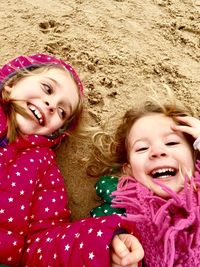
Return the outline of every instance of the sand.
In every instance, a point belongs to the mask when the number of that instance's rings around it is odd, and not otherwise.
[[[121,116],[126,109],[134,104],[152,88],[158,92],[163,91],[166,85],[173,89],[176,95],[182,100],[196,108],[200,115],[199,101],[200,81],[200,0],[92,0],[50,0],[46,1],[38,0],[9,0],[0,2],[0,49],[1,55],[0,62],[1,66],[7,61],[21,54],[48,53],[61,58],[71,63],[77,70],[85,86],[85,103],[88,112],[85,117],[90,126],[103,125],[113,116]],[[90,144],[87,139],[78,139],[74,136],[71,140],[65,141],[58,150],[58,163],[65,178],[69,194],[69,205],[72,210],[72,219],[74,220],[89,216],[90,209],[97,204],[94,187],[96,180],[88,177],[85,172],[85,164],[80,160],[89,153]]]

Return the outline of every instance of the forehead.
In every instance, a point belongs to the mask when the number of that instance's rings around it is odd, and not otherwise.
[[[174,120],[171,118],[166,116],[166,115],[159,113],[150,113],[140,118],[135,122],[131,128],[130,133],[129,131],[128,139],[133,138],[137,138],[151,134],[170,132],[173,133],[173,131],[171,128],[171,126],[175,124]]]
[[[49,68],[51,69],[46,69],[38,73],[39,76],[46,76],[56,79],[65,79],[66,81],[69,80],[73,81],[76,85],[76,83],[73,78],[71,74],[69,73],[70,72],[61,68]]]

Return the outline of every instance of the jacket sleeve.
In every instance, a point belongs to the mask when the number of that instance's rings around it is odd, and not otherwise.
[[[117,215],[94,218],[89,218],[71,223],[69,222],[70,213],[67,207],[67,196],[63,179],[55,161],[53,154],[48,154],[45,158],[40,171],[38,182],[32,201],[29,229],[29,233],[26,242],[25,250],[22,257],[22,261],[20,266],[33,267],[33,266],[42,267],[52,266],[53,267],[60,266],[81,267],[85,266],[90,267],[102,267],[110,266],[109,246],[115,231],[121,227],[126,228],[130,233],[130,224]]]

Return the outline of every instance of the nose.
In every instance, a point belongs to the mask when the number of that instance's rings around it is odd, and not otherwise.
[[[167,153],[166,149],[162,147],[157,147],[155,148],[151,148],[150,155],[150,159],[154,159],[159,158],[167,157],[168,154]]]
[[[53,113],[55,108],[52,106],[54,105],[50,105],[49,101],[45,101],[45,105],[46,105],[50,112],[51,113]]]

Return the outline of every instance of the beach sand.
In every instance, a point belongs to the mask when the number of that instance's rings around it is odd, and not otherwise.
[[[57,56],[70,63],[76,68],[85,86],[85,105],[87,109],[85,119],[90,126],[103,125],[113,117],[121,116],[127,108],[131,106],[153,89],[158,92],[164,92],[166,85],[173,89],[178,98],[195,107],[200,116],[200,27],[200,0],[99,0],[50,0],[46,1],[38,0],[9,0],[0,2],[0,65],[21,54],[47,53]],[[72,210],[72,220],[79,219],[89,215],[90,209],[98,204],[94,186],[96,180],[87,176],[85,170],[85,164],[82,160],[90,151],[90,142],[83,138],[79,139],[75,137],[65,141],[58,150],[58,163],[65,178],[69,194],[69,205]]]

